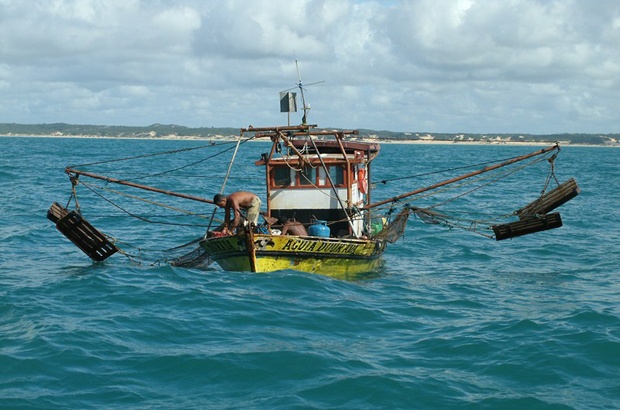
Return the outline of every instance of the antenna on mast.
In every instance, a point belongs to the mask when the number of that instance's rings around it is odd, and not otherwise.
[[[304,86],[308,86],[325,82],[326,81],[320,81],[304,85],[302,82],[301,77],[298,61],[295,59],[298,81],[296,85],[297,86],[280,92],[280,100],[281,112],[285,112],[289,113],[289,118],[288,125],[290,125],[290,112],[297,112],[296,97],[296,93],[289,92],[294,89],[298,88],[300,92],[302,101],[302,106],[304,113],[302,120],[302,124],[306,125],[307,121],[307,116],[310,109],[310,105],[306,103],[304,93]]]

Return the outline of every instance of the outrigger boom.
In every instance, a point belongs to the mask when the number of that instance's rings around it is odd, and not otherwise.
[[[201,202],[213,204],[213,200],[172,191],[135,183],[128,181],[118,179],[89,172],[82,171],[68,167],[64,171],[71,176],[73,175],[84,176],[91,178],[105,181],[111,183],[128,186],[135,188],[177,197],[191,200]]]
[[[472,177],[500,168],[555,150],[560,151],[559,143],[554,145],[547,147],[535,152],[517,157],[501,163],[486,167],[482,169],[475,171],[450,179],[425,187],[414,190],[389,199],[370,204],[364,208],[369,209],[392,202],[396,202],[402,199],[428,191],[466,179]]]

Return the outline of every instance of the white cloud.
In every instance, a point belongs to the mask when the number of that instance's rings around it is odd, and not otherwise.
[[[376,0],[235,0],[224,2],[193,0],[30,0],[0,0],[0,122],[54,122],[124,124],[174,123],[191,126],[225,126],[266,125],[287,121],[278,108],[278,91],[296,84],[295,58],[300,60],[303,83],[326,81],[307,88],[312,122],[328,127],[387,129],[397,131],[487,132],[618,132],[620,60],[620,1],[583,2],[575,0],[396,0],[387,2]]]

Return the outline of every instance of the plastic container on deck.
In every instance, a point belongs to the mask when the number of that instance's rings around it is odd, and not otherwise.
[[[371,233],[372,235],[376,235],[377,234],[383,230],[383,223],[379,221],[377,222],[372,222],[371,227]]]
[[[382,218],[373,220],[371,224],[371,235],[375,235],[381,232],[384,228],[387,223],[387,219],[384,217]]]
[[[311,236],[323,237],[328,238],[330,237],[330,230],[328,226],[326,221],[316,220],[313,224],[308,227],[308,234]]]

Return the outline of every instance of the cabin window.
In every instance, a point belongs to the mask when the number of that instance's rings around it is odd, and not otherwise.
[[[299,171],[287,166],[276,166],[270,171],[271,187],[279,188],[292,187],[310,187],[314,186],[327,187],[331,186],[324,169],[320,166],[315,168],[308,166]],[[327,167],[329,175],[335,186],[344,186],[345,182],[345,166],[341,165],[331,165]]]
[[[316,184],[316,169],[308,166],[302,169],[299,174],[299,182],[301,186],[306,186],[311,185],[309,186]]]
[[[272,173],[273,175],[273,186],[287,186],[291,185],[291,175],[289,167],[285,166],[286,167],[278,167],[274,168]]]
[[[329,172],[331,179],[336,186],[345,184],[344,177],[344,169],[342,166],[334,165],[329,167]]]
[[[321,167],[317,169],[318,173],[318,186],[329,186],[329,184],[326,177],[326,173],[324,168]]]

